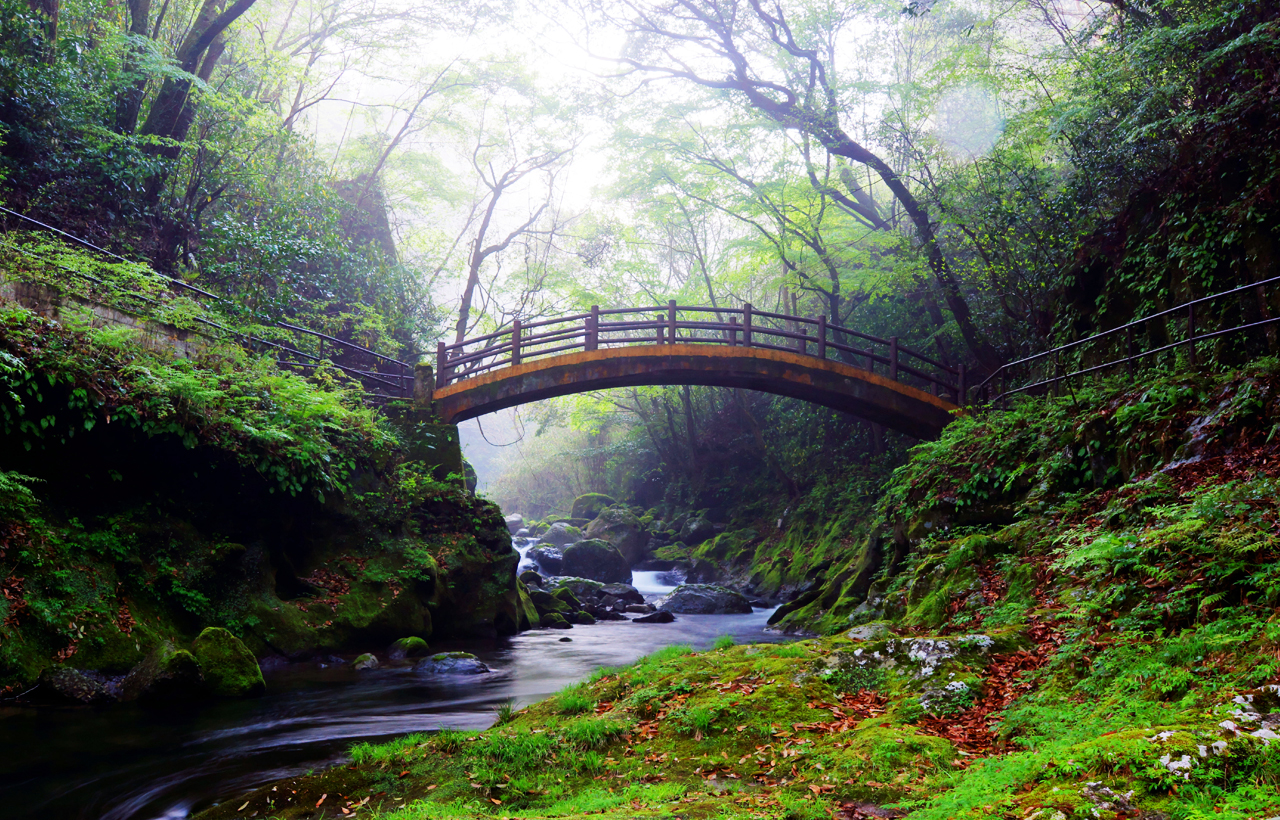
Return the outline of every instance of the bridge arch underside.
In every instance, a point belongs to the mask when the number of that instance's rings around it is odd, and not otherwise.
[[[846,364],[785,351],[751,348],[678,344],[604,349],[539,358],[523,364],[500,368],[438,388],[433,397],[443,421],[454,423],[524,403],[593,390],[631,386],[684,384],[743,388],[792,397],[836,409],[921,439],[935,438],[951,419],[956,405],[918,389]]]

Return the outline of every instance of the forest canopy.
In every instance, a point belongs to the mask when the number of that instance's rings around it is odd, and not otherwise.
[[[800,0],[579,0],[501,4],[461,0],[429,5],[365,0],[0,0],[0,201],[8,248],[32,254],[30,218],[218,294],[249,320],[287,319],[411,360],[444,342],[589,307],[666,303],[761,306],[891,336],[983,375],[1007,362],[1175,304],[1275,275],[1278,24],[1274,0],[857,0],[839,5]],[[787,487],[804,480],[805,445],[787,438],[795,405],[715,391],[655,388],[574,400],[542,411],[543,424],[565,424],[641,466],[602,482],[636,482],[655,469],[696,489],[706,478],[705,447],[726,419],[767,472]],[[884,451],[881,430],[822,411],[825,440],[850,442],[850,453]]]

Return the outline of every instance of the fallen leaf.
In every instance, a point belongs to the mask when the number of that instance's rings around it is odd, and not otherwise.
[[[328,795],[325,792],[321,797],[316,803],[316,807],[318,807],[324,802]]]

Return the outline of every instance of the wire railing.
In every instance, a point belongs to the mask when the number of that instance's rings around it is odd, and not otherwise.
[[[1004,365],[973,387],[974,403],[1006,408],[1011,397],[1018,395],[1056,394],[1063,386],[1070,386],[1071,381],[1123,367],[1129,377],[1137,377],[1138,369],[1155,361],[1173,367],[1184,366],[1194,368],[1199,363],[1231,352],[1223,348],[1234,341],[1241,350],[1280,352],[1276,324],[1280,322],[1280,312],[1273,303],[1280,292],[1278,276],[1193,300],[1056,348]]]
[[[499,369],[558,354],[633,346],[691,344],[787,351],[824,360],[837,360],[962,403],[967,392],[965,366],[954,368],[901,344],[896,336],[885,340],[850,328],[829,324],[825,316],[803,317],[757,310],[747,303],[740,307],[682,306],[671,300],[666,306],[603,309],[595,305],[587,312],[524,323],[515,319],[511,327],[451,344],[438,343],[436,361],[436,389]]]
[[[207,317],[195,315],[188,320],[225,336],[255,353],[268,352],[275,355],[278,366],[304,372],[313,372],[318,368],[333,367],[360,383],[369,402],[377,404],[413,396],[414,365],[333,336],[285,321],[275,321],[272,326],[295,338],[291,344],[240,331]],[[54,226],[0,205],[0,212],[36,226],[117,261],[132,264],[136,263]],[[43,264],[55,266],[63,272],[108,290],[114,290],[110,283],[91,274],[29,252],[16,242],[8,247]],[[224,305],[229,302],[225,298],[183,280],[151,271],[173,290],[193,295],[199,301],[210,301]],[[150,308],[163,307],[161,302],[142,292],[116,290],[113,294],[116,299],[135,301]],[[347,358],[346,362],[334,361],[335,355]],[[298,343],[304,338],[308,344]]]

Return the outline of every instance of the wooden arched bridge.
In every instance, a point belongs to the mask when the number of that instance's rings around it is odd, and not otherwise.
[[[592,390],[626,386],[686,384],[745,388],[798,398],[847,412],[919,438],[936,437],[962,403],[966,391],[964,366],[953,368],[899,344],[897,338],[881,339],[855,330],[828,324],[825,317],[808,318],[755,310],[750,304],[737,308],[680,306],[671,301],[667,306],[609,309],[592,308],[589,312],[528,323],[454,344],[438,346],[433,385],[419,400],[432,401],[444,421],[453,423],[528,402]]]

